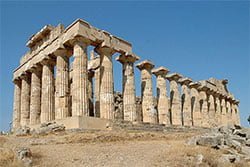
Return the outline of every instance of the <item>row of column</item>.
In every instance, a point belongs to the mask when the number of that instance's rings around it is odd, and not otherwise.
[[[136,66],[141,72],[141,80],[142,120],[139,120],[136,108],[135,81],[134,74],[134,62],[140,58],[133,54],[123,53],[115,59],[123,65],[123,104],[124,120],[135,122],[139,121],[164,124],[169,125],[202,126],[208,127],[219,122],[222,124],[227,124],[231,117],[236,117],[230,122],[235,123],[239,123],[237,103],[231,103],[226,99],[205,87],[188,79],[182,79],[181,75],[175,73],[168,75],[169,70],[163,67],[154,69],[153,63],[147,60],[141,62]],[[20,126],[24,126],[37,124],[57,119],[61,119],[70,116],[90,116],[94,115],[90,111],[91,106],[89,101],[92,97],[92,81],[88,74],[88,59],[87,52],[88,42],[79,40],[75,40],[73,47],[73,54],[74,58],[73,63],[72,86],[70,90],[69,73],[69,51],[65,50],[60,50],[55,52],[56,62],[48,57],[39,64],[35,66],[23,75],[21,76],[20,80],[15,80],[14,112],[13,119],[13,127],[14,129]],[[105,46],[99,46],[94,49],[100,56],[100,67],[92,74],[96,77],[95,86],[95,116],[107,119],[114,119],[114,85],[112,56],[115,52],[112,48]],[[152,73],[157,77],[157,106],[155,109],[152,83]],[[170,83],[170,98],[167,97],[166,78]],[[72,97],[72,106],[70,106],[70,92]],[[181,84],[182,93],[179,92],[179,84]],[[56,64],[56,72],[54,75],[54,67]],[[231,116],[226,113],[231,113]]]
[[[56,51],[54,54],[56,58],[56,63],[49,57],[24,74],[20,79],[14,81],[15,87],[14,94],[13,125],[13,129],[23,126],[33,125],[57,119],[65,118],[71,115],[74,116],[86,116],[93,115],[89,113],[90,104],[89,100],[92,93],[92,82],[89,76],[87,67],[88,63],[87,50],[88,43],[83,41],[78,40],[74,42],[73,51],[73,69],[71,90],[70,91],[69,71],[69,51],[65,50]],[[100,56],[100,67],[94,74],[96,79],[95,94],[95,100],[98,101],[99,105],[95,105],[95,116],[107,119],[114,119],[114,89],[113,70],[112,55],[115,53],[113,49],[105,46],[95,48],[95,50]],[[140,58],[132,54],[124,53],[116,59],[123,64],[123,78],[124,110],[125,120],[136,121],[135,91],[134,80],[134,70],[133,63]],[[54,67],[56,64],[56,73],[54,74]],[[71,92],[72,100],[70,96],[70,92]],[[70,99],[72,104],[70,107]],[[55,80],[54,75],[56,75]]]
[[[182,76],[176,73],[168,74],[169,70],[163,67],[153,69],[154,67],[153,63],[147,60],[145,60],[138,64],[137,63],[137,68],[141,70],[141,80],[142,96],[141,94],[142,102],[143,122],[157,123],[169,125],[199,126],[205,127],[209,127],[221,125],[226,125],[239,124],[238,102],[231,98],[214,91],[205,86],[203,86],[199,83],[194,83],[191,79],[187,78],[182,78]],[[155,110],[153,100],[154,99],[152,89],[152,74],[156,75],[157,85],[157,106]],[[166,80],[169,80],[170,90],[170,98],[167,97]],[[181,85],[181,88],[178,86]]]

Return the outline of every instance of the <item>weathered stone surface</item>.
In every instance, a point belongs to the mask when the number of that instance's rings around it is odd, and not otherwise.
[[[159,124],[171,125],[170,124],[170,116],[168,100],[167,93],[166,85],[166,81],[165,77],[166,75],[169,71],[167,68],[163,67],[158,67],[160,68],[153,69],[152,72],[157,78],[157,104],[158,116]]]
[[[205,86],[203,85],[198,88],[199,92],[199,96],[201,108],[201,116],[202,114],[201,125],[204,127],[210,127],[209,123],[208,119],[209,121],[208,110],[208,104],[206,91],[209,89]]]
[[[223,154],[219,159],[220,162],[225,163],[235,163],[240,161],[240,156],[231,154]]]
[[[62,51],[58,53],[57,52],[56,63],[56,70],[55,89],[55,119],[60,119],[65,118],[69,116],[69,93],[70,95],[69,88],[69,59],[66,53],[66,51]]]
[[[190,92],[191,91],[190,95],[191,97],[191,110],[193,117],[193,126],[201,126],[202,124],[201,125],[202,121],[201,123],[202,117],[200,107],[200,99],[198,89],[199,86],[200,88],[200,83],[196,82],[193,82],[189,84],[190,89],[191,88]]]
[[[166,78],[169,80],[170,84],[170,104],[171,120],[171,124],[176,125],[182,125],[182,121],[181,106],[181,102],[179,89],[178,82],[177,82],[182,76],[176,73],[174,73],[166,75]]]
[[[34,134],[40,134],[38,135],[44,134],[48,134],[50,133],[63,131],[65,130],[65,126],[63,125],[58,124],[55,122],[48,122],[46,123],[42,123],[40,127],[36,129],[33,129],[35,130],[31,132]]]
[[[19,127],[20,127],[21,111],[21,81],[19,80],[14,81],[15,84],[14,93],[13,110],[12,129],[14,131]]]
[[[153,63],[151,61],[145,60],[136,65],[136,66],[141,72],[141,90],[142,106],[143,122],[156,123],[157,123],[157,112],[154,107],[153,95],[152,86],[152,73],[151,71],[154,67]]]
[[[100,68],[100,88],[99,92],[100,108],[100,117],[103,118],[110,119],[114,119],[114,87],[113,72],[113,68],[112,55],[114,54],[114,50],[110,49],[112,48],[105,47],[101,47],[101,46],[95,49],[96,51],[100,56],[100,63],[101,61]]]
[[[88,116],[89,112],[88,107],[88,97],[87,93],[88,85],[88,75],[87,66],[88,62],[87,51],[87,46],[88,44],[83,41],[78,40],[74,43],[73,54],[74,55],[72,79],[72,116]]]
[[[123,103],[123,98],[121,93],[119,92],[115,92],[114,95],[114,102],[115,100],[114,104],[115,112],[114,110],[115,119],[122,120],[123,120],[124,116]]]
[[[100,57],[95,58],[98,60],[99,64],[97,70],[96,68],[94,74],[95,82],[94,92],[95,104],[95,117],[100,117]]]
[[[123,64],[122,72],[123,74],[123,112],[124,120],[131,121],[133,122],[138,121],[136,110],[136,102],[135,87],[134,68],[134,62],[140,59],[139,58],[139,57],[133,54],[123,54],[116,58],[116,60]]]
[[[248,141],[246,137],[246,135],[241,135],[250,131],[249,128],[240,128],[237,126],[222,126],[224,127],[216,128],[212,129],[211,132],[208,133],[204,135],[201,135],[190,138],[187,142],[187,144],[192,145],[200,145],[207,146],[218,149],[222,149],[227,150],[228,153],[230,153],[230,154],[226,154],[225,157],[220,157],[222,158],[221,160],[223,161],[234,162],[238,161],[239,157],[242,157],[244,159],[249,159],[250,157],[250,148],[248,145]],[[235,157],[233,158],[231,160],[231,157]]]
[[[18,136],[26,136],[30,134],[30,128],[26,126],[22,126],[24,127],[20,127],[15,130],[15,135]]]
[[[90,70],[89,72],[88,70],[88,85],[87,83],[88,87],[88,93],[87,91],[88,96],[88,100],[89,108],[88,106],[89,110],[89,116],[95,116],[94,109],[94,100],[93,85],[93,80],[94,72]]]
[[[208,146],[214,147],[218,147],[218,145],[222,145],[222,143],[223,135],[217,134],[207,134],[209,135],[200,136],[200,138],[198,138],[196,142],[198,146],[199,145]]]
[[[43,62],[42,77],[42,83],[41,106],[41,123],[42,123],[53,120],[55,117],[55,111],[54,94],[55,90],[54,89],[54,67],[51,61],[45,61]]]
[[[41,84],[42,78],[41,80],[42,74],[42,70],[40,66],[36,67],[38,68],[32,70],[31,79],[31,87],[30,104],[30,125],[40,124],[41,106]]]
[[[21,114],[20,125],[23,126],[29,125],[30,119],[29,121],[30,115],[30,85],[31,87],[30,80],[30,74],[28,73],[22,77],[21,95]]]
[[[191,106],[192,103],[191,102],[190,89],[188,85],[193,81],[189,78],[182,78],[178,80],[181,85],[182,94],[181,97],[181,103],[182,121],[182,125],[187,126],[192,126],[193,122],[193,115],[191,111],[192,111]]]
[[[32,161],[33,163],[32,158],[32,154],[30,148],[22,147],[23,148],[18,148],[16,152],[17,152],[17,155],[18,159],[22,161],[25,167],[31,167],[32,165]]]

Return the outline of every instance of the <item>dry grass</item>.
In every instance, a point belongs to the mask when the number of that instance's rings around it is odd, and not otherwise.
[[[57,161],[62,161],[69,156],[65,153],[77,150],[70,150],[70,146],[77,146],[87,148],[93,144],[97,147],[99,146],[106,151],[103,145],[109,146],[112,151],[112,145],[118,145],[118,147],[122,147],[122,145],[130,146],[129,142],[134,143],[142,141],[144,143],[150,145],[153,143],[161,143],[165,146],[168,145],[167,149],[163,149],[161,154],[156,156],[152,161],[152,166],[172,166],[176,167],[193,166],[205,166],[218,167],[222,166],[231,167],[241,167],[250,166],[249,162],[242,161],[234,164],[229,163],[223,164],[219,159],[223,153],[226,153],[225,150],[216,150],[208,147],[196,146],[191,146],[186,144],[187,139],[193,136],[200,134],[202,132],[170,132],[166,133],[158,132],[128,131],[86,131],[82,132],[67,132],[56,134],[51,134],[43,136],[28,136],[24,137],[4,136],[0,136],[0,166],[21,166],[20,162],[16,161],[15,155],[12,149],[15,146],[26,146],[30,148],[32,152],[33,162],[36,165],[43,164],[45,159],[50,155],[53,148],[57,149],[58,147],[62,147],[60,154]],[[199,155],[204,156],[200,164],[197,164]],[[129,157],[129,148],[126,153],[122,152],[120,153]],[[158,152],[154,149],[152,149],[152,154]],[[102,160],[98,160],[102,163]]]

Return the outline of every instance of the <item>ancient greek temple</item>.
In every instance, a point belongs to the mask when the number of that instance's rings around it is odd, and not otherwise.
[[[62,123],[69,129],[74,128],[79,128],[87,126],[100,127],[105,126],[107,120],[114,120],[118,119],[135,123],[144,123],[159,124],[169,126],[183,126],[212,127],[226,125],[240,124],[238,107],[239,103],[227,89],[227,85],[228,81],[226,79],[220,80],[213,78],[206,80],[198,81],[194,81],[177,73],[169,73],[169,69],[162,67],[155,67],[152,61],[147,60],[143,60],[137,63],[140,58],[132,51],[132,44],[108,32],[96,28],[85,21],[78,19],[66,28],[60,24],[56,27],[47,25],[29,39],[26,45],[30,50],[20,59],[20,64],[13,72],[14,93],[12,130],[25,126],[32,127],[51,121]],[[114,91],[113,64],[119,62],[122,66],[122,83],[123,88],[122,93]],[[139,70],[141,74],[141,85],[135,85],[135,77],[134,72],[136,63],[136,70]],[[141,88],[141,96],[136,97],[135,88]],[[112,56],[118,53],[119,56],[114,59],[118,62],[113,62]],[[153,87],[153,78],[156,78],[156,88]],[[152,94],[155,88],[157,95]],[[95,48],[88,52],[89,47]]]

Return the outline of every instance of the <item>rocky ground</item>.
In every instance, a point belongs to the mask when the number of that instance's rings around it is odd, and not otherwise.
[[[109,130],[105,131],[87,130],[64,131],[62,127],[58,131],[53,129],[59,129],[54,127],[49,129],[49,133],[44,133],[44,129],[38,132],[29,134],[24,136],[6,135],[0,136],[0,166],[48,166],[52,167],[57,166],[61,167],[66,166],[72,167],[87,166],[174,166],[178,167],[185,166],[240,166],[238,167],[250,166],[250,154],[248,154],[249,148],[247,135],[250,131],[233,128],[225,128],[208,130],[204,129],[188,129],[157,131],[131,130]]]

